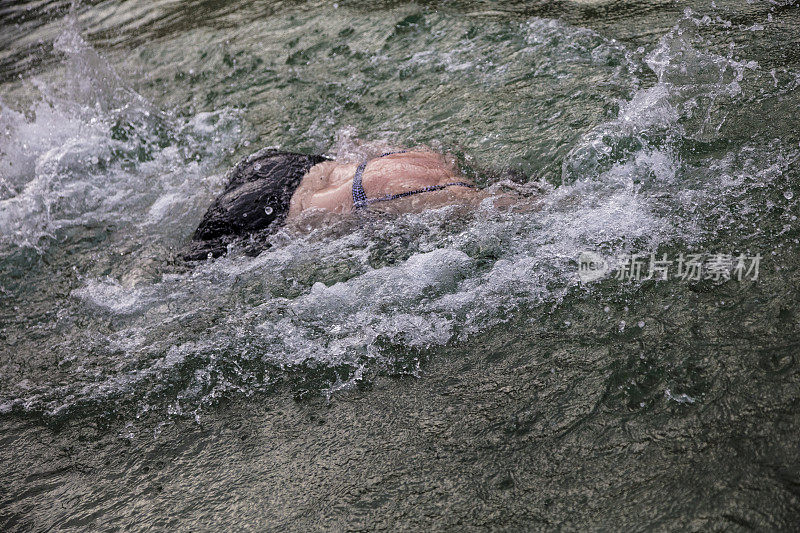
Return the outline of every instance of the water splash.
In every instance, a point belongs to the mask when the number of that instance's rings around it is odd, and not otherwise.
[[[57,77],[63,84],[41,78],[32,80],[40,96],[27,113],[17,111],[0,101],[0,227],[0,245],[28,246],[40,249],[62,228],[98,225],[143,225],[169,222],[176,224],[193,218],[218,184],[219,176],[207,173],[216,160],[207,153],[212,143],[217,154],[232,145],[239,128],[235,114],[226,110],[199,114],[186,121],[178,121],[161,112],[122,81],[110,64],[81,37],[75,19],[69,18],[53,46],[63,57],[62,68]],[[206,196],[194,194],[199,188],[207,192]]]
[[[204,407],[229,394],[254,394],[297,374],[327,395],[346,389],[382,367],[409,374],[417,373],[428,349],[468,339],[528,312],[530,320],[575,293],[582,293],[574,263],[582,250],[600,250],[611,255],[653,250],[676,241],[697,242],[710,227],[708,217],[720,212],[717,200],[754,183],[734,169],[735,158],[719,158],[710,166],[697,146],[724,136],[727,117],[719,102],[740,104],[751,87],[755,64],[707,52],[697,35],[698,19],[689,12],[648,54],[633,52],[592,32],[544,19],[530,19],[503,45],[513,50],[508,61],[480,62],[481,47],[469,38],[446,53],[409,54],[401,66],[409,71],[429,69],[445,81],[457,79],[485,86],[520,82],[519,56],[532,60],[536,77],[560,80],[575,76],[579,65],[601,65],[629,95],[616,112],[575,141],[563,162],[558,189],[540,198],[538,208],[528,213],[505,212],[486,204],[470,214],[451,207],[357,225],[345,223],[300,236],[287,229],[274,235],[273,249],[249,259],[232,247],[230,255],[188,271],[155,267],[150,275],[143,274],[156,255],[138,256],[82,277],[57,325],[66,332],[63,340],[46,347],[58,354],[64,385],[21,381],[4,393],[4,408],[63,414],[87,405],[122,411],[132,407],[139,413],[166,409],[170,414],[198,416]],[[45,208],[25,207],[15,242],[68,225],[127,218],[127,236],[138,242],[155,238],[179,245],[212,195],[219,178],[208,174],[206,145],[235,136],[224,113],[197,114],[180,126],[171,123],[164,147],[159,144],[159,113],[145,114],[129,91],[106,87],[100,94],[78,86],[77,111],[70,114],[58,103],[51,124],[64,123],[60,151],[45,143],[26,175],[42,182],[29,197],[52,203]],[[341,127],[327,152],[353,161],[390,147],[398,136],[386,127],[383,134],[361,142],[353,128]],[[106,68],[74,35],[67,35],[59,46],[66,54],[89,54],[89,71]],[[24,128],[44,129],[45,111],[32,122],[11,114],[15,143],[34,138]],[[744,168],[765,185],[787,164],[777,159],[772,174],[754,158]],[[140,109],[120,140],[107,132],[132,109]],[[153,148],[142,161],[130,155],[142,142]],[[381,69],[392,62],[376,54],[365,68]],[[648,67],[656,81],[649,85],[635,74]],[[317,122],[321,131],[338,123],[328,114]],[[55,183],[66,191],[66,203],[56,203]],[[445,17],[431,19],[434,29],[445,31]],[[89,317],[89,326],[75,326],[75,317]],[[24,223],[44,219],[35,230]],[[98,109],[86,103],[104,98]]]

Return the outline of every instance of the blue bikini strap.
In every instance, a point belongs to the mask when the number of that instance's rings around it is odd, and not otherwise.
[[[387,201],[397,199],[416,194],[434,191],[441,190],[451,186],[460,186],[470,188],[475,188],[474,185],[464,182],[458,181],[460,182],[453,182],[444,184],[428,186],[418,189],[395,194],[388,194],[384,196],[376,198],[366,199],[366,203],[358,207],[362,207],[377,202]]]
[[[358,167],[353,179],[352,190],[352,195],[354,208],[361,208],[369,204],[362,184],[362,176],[367,164],[366,158]]]
[[[352,193],[354,208],[359,208],[367,206],[370,202],[367,198],[363,188],[362,179],[363,173],[369,160],[364,159],[357,169],[353,179]],[[406,149],[401,151],[396,151],[383,153],[378,157],[384,157],[390,155],[402,153],[407,153]]]

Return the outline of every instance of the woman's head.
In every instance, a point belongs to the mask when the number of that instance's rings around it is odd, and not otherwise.
[[[184,255],[187,259],[204,259],[210,254],[214,256],[222,255],[230,242],[241,236],[273,231],[285,222],[292,196],[311,166],[327,160],[323,157],[265,149],[246,158],[230,171],[226,188],[208,210],[196,230],[189,248]]]

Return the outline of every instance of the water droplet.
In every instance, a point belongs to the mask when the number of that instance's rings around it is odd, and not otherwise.
[[[793,192],[788,190],[786,191],[784,191],[784,196],[787,200],[791,200],[793,197]]]
[[[264,212],[268,215],[272,214],[273,212],[273,208],[269,206],[268,206],[264,208]]]

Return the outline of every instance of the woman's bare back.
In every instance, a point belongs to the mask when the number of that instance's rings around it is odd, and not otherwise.
[[[370,160],[364,170],[362,179],[365,192],[369,198],[376,198],[448,184],[457,181],[465,181],[458,171],[453,158],[438,153],[423,151],[408,151]],[[288,219],[296,218],[305,210],[319,209],[335,213],[350,213],[353,208],[353,179],[358,167],[358,163],[338,163],[334,161],[326,161],[311,168],[292,198]],[[443,189],[397,199],[373,206],[384,211],[403,212],[416,211],[459,202],[476,196],[476,190],[465,187],[448,187]]]

